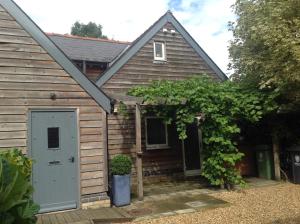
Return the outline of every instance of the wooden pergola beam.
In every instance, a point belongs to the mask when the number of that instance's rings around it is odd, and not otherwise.
[[[137,188],[138,198],[139,200],[143,200],[143,180],[142,161],[142,148],[141,129],[141,112],[140,105],[136,103],[135,123],[136,133],[136,163],[137,181]]]

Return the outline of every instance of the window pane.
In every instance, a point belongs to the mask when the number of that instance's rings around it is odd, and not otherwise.
[[[147,142],[149,145],[153,144],[167,144],[166,139],[166,134],[165,123],[164,125],[163,119],[157,118],[151,118],[147,119]]]
[[[52,128],[48,128],[48,148],[59,148],[59,129],[58,127],[54,127]]]
[[[155,47],[156,57],[163,57],[163,54],[162,43],[155,43]]]

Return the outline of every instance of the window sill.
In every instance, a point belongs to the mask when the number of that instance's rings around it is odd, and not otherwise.
[[[153,60],[153,63],[156,64],[167,64],[167,60]]]
[[[157,145],[155,146],[146,146],[146,150],[154,150],[165,149],[169,149],[172,147],[165,145],[163,145],[159,146],[161,145]]]

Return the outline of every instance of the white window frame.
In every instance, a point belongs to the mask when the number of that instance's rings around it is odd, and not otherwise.
[[[154,60],[157,61],[166,61],[166,50],[165,43],[160,41],[155,41],[153,42],[154,56]],[[162,46],[162,57],[157,57],[156,54],[156,49],[155,45],[157,44],[161,44]]]
[[[146,148],[147,150],[164,149],[170,148],[169,144],[168,135],[168,127],[166,123],[164,122],[165,129],[166,143],[164,144],[149,144],[148,141],[148,135],[147,120],[152,119],[162,119],[162,117],[151,116],[147,116],[146,118],[145,116],[145,134],[146,144]]]

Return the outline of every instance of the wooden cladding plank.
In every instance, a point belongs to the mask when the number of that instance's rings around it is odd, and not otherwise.
[[[50,76],[60,76],[69,77],[69,76],[64,70],[60,69],[53,69],[35,68],[24,68],[16,67],[12,66],[12,67],[5,66],[0,68],[0,74],[9,74],[32,75],[36,75],[43,76],[41,75]]]
[[[18,131],[22,131],[27,130],[27,124],[25,123],[0,123],[0,132]]]
[[[7,43],[22,44],[37,45],[36,41],[33,39],[29,37],[16,36],[0,34],[0,44]],[[0,26],[1,28],[1,24],[0,22]]]
[[[92,128],[97,127],[102,127],[102,121],[80,121],[80,127]]]
[[[17,75],[5,74],[1,74],[0,77],[0,82],[14,82],[33,83],[51,83],[70,84],[77,84],[77,82],[73,79],[69,77],[50,76],[46,76],[30,75]]]
[[[112,125],[117,124],[121,125],[126,124],[134,124],[135,122],[136,121],[132,119],[122,120],[116,120],[108,119],[108,125]]]
[[[103,145],[102,147],[102,142],[99,141],[102,139],[98,139],[100,140],[96,142],[87,142],[81,143],[81,149],[84,150],[99,148],[101,147],[102,149]]]
[[[133,66],[128,66],[128,69],[132,71],[131,72],[135,71],[137,74],[139,71],[143,72],[147,71],[148,72],[160,74],[176,72],[176,73],[180,72],[184,74],[182,75],[189,73],[195,73],[195,74],[203,72],[201,70],[205,69],[202,65],[189,67],[190,66],[184,66],[168,65],[164,66],[160,65],[154,66],[149,66],[149,68],[145,69],[144,65],[136,63],[137,64],[130,64]],[[121,72],[122,71],[118,72],[121,73]],[[115,75],[114,79],[116,77]]]
[[[11,82],[0,82],[0,90],[6,89],[11,90],[31,90],[36,91],[34,90],[47,91],[57,91],[76,92],[81,92],[82,90],[82,88],[78,85],[59,84],[57,83],[54,84],[50,83],[26,83],[26,84],[19,82],[21,83]],[[1,66],[0,69],[1,71]]]
[[[81,192],[83,195],[88,194],[92,194],[101,192],[105,192],[104,186],[95,186],[91,187],[83,187],[81,190]]]
[[[26,31],[19,29],[4,28],[0,28],[0,35],[16,36],[27,37],[29,37],[29,35]],[[0,16],[1,18],[1,13]]]
[[[109,126],[109,130],[118,130],[131,129],[135,127],[134,124],[122,123],[124,124],[112,124],[114,125],[110,124]]]
[[[135,130],[130,129],[122,130],[117,130],[119,129],[115,130],[110,130],[109,128],[108,133],[108,135],[124,135],[122,134],[131,135],[135,135]]]
[[[84,180],[98,178],[102,178],[103,176],[103,172],[101,171],[93,171],[89,172],[85,172],[81,173],[81,180]]]
[[[103,119],[102,118],[101,113],[88,113],[84,114],[86,113],[81,113],[80,116],[80,120],[83,121],[89,121],[94,120],[98,121]]]
[[[81,135],[101,135],[102,130],[101,127],[95,128],[89,128],[81,127],[80,132]]]
[[[100,107],[98,106],[96,107],[84,107],[80,109],[80,114],[93,113],[100,113],[101,111]]]
[[[80,137],[80,141],[81,143],[94,142],[101,140],[102,140],[102,135],[100,134],[96,134],[92,135],[81,135]]]
[[[102,156],[98,156],[100,155],[96,156],[82,157],[80,159],[80,163],[83,164],[92,164],[103,163],[104,161],[104,157]]]
[[[0,27],[7,28],[22,29],[22,28],[16,21],[12,21],[0,19]]]
[[[59,99],[53,100],[49,98],[50,99],[7,99],[5,98],[0,100],[0,105],[3,106],[7,105],[14,106],[12,105],[19,106],[25,105],[32,106],[55,106],[53,105],[62,106],[75,106],[94,105],[98,105],[93,100],[81,99]],[[83,121],[81,122],[84,126],[84,122],[90,123],[88,122],[90,121]],[[97,122],[95,121],[91,121],[91,123],[93,122]]]
[[[0,115],[0,123],[9,123],[24,122],[24,124],[27,120],[27,116],[25,115],[12,115],[8,114],[10,115]]]
[[[103,178],[96,178],[98,179],[94,179],[82,180],[81,182],[81,186],[84,187],[89,187],[103,185]]]
[[[103,149],[101,148],[92,149],[84,150],[81,148],[80,155],[81,153],[81,157],[90,156],[103,156]]]
[[[26,145],[26,139],[0,139],[0,146],[1,148],[6,147],[25,147]]]
[[[85,98],[87,99],[91,97],[85,92],[69,92],[55,91],[47,92],[39,91],[35,91],[23,90],[25,91],[19,90],[1,90],[0,93],[0,98],[24,98],[43,99],[48,99],[50,98],[50,94],[54,94],[58,97],[56,98],[76,98],[74,99],[81,98]],[[0,76],[1,78],[1,74]]]
[[[132,134],[125,134],[113,135],[109,135],[108,138],[110,140],[120,140],[125,139],[123,140],[129,139],[133,139],[131,140],[135,139],[135,133],[130,133]]]
[[[109,149],[109,154],[112,158],[114,155],[123,154],[130,155],[134,156],[132,155],[136,156],[135,147],[130,147],[132,148],[118,149]]]
[[[82,164],[81,167],[81,172],[86,172],[90,171],[103,170],[103,163],[100,163],[96,164]]]
[[[0,132],[0,139],[4,140],[11,139],[24,139],[28,136],[27,135],[26,131],[13,131],[11,132]]]
[[[24,114],[25,116],[26,112],[26,107],[24,106],[0,106],[0,116],[5,115],[17,115]]]
[[[45,53],[45,52],[40,46],[34,45],[17,44],[11,43],[0,43],[0,50],[3,51],[10,52],[8,51],[15,52],[22,52],[39,53]]]
[[[6,66],[10,67],[13,66],[17,67],[34,68],[62,68],[54,61],[49,61],[33,60],[15,59],[6,59],[0,58],[0,66]]]
[[[21,52],[17,51],[15,52],[5,51],[1,51],[0,49],[0,58],[7,59],[23,59],[32,60],[49,61],[53,61],[53,60],[48,54],[44,53],[26,52]]]
[[[0,20],[14,20],[14,18],[9,15],[11,14],[8,14],[8,13],[4,11],[0,11]]]

